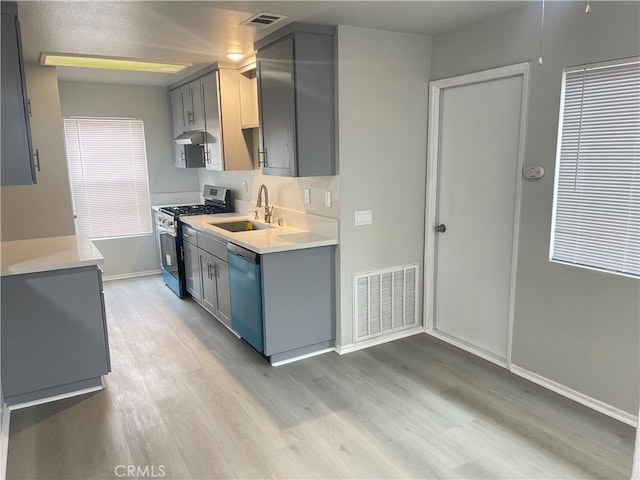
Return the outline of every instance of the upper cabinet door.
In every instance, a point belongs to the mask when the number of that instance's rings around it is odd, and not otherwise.
[[[207,169],[220,171],[224,170],[222,134],[220,118],[217,71],[204,76],[201,80],[202,92],[202,99],[204,107],[205,139],[205,166]]]
[[[20,33],[17,15],[17,7],[15,3],[2,2],[1,27],[1,163],[0,179],[3,185],[24,185],[36,183],[36,177],[32,146],[28,104],[20,39]]]
[[[261,155],[265,174],[285,176],[326,176],[335,174],[335,27],[293,23],[256,42],[258,67],[258,98],[263,151]]]
[[[177,97],[181,97],[181,104],[182,114],[178,116],[182,121],[182,132],[200,130],[204,129],[204,115],[202,102],[201,81],[197,79],[176,89],[171,91]]]
[[[193,108],[190,89],[189,83],[181,87],[177,89],[181,98],[182,110],[182,131],[184,132],[192,130],[191,125],[192,121],[191,120],[193,112]]]
[[[296,147],[295,130],[296,120],[294,82],[294,39],[290,37],[266,47],[258,52],[258,62],[260,123],[262,142],[262,151],[259,156],[263,166],[263,173],[272,175],[289,176],[297,176],[296,161]]]
[[[203,102],[201,80],[197,78],[197,80],[190,82],[188,88],[191,103],[191,113],[189,130],[204,130],[204,117]]]
[[[182,100],[182,93],[181,89],[170,90],[169,93],[170,104],[172,123],[173,139],[184,132],[184,127],[185,123],[184,118],[184,112]]]

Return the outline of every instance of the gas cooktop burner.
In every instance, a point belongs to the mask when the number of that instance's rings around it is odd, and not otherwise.
[[[164,207],[160,209],[160,211],[174,216],[178,216],[201,215],[219,213],[220,208],[212,205],[207,205],[199,204],[201,205],[182,206]]]

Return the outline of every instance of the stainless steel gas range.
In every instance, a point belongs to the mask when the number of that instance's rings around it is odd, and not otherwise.
[[[232,191],[224,187],[205,185],[203,194],[204,204],[192,205],[169,206],[161,207],[156,214],[156,227],[158,234],[158,242],[160,251],[162,272],[165,283],[180,297],[190,296],[186,290],[184,258],[181,227],[179,220],[181,216],[218,214],[233,212]]]

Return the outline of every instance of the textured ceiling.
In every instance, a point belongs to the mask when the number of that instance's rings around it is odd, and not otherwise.
[[[496,15],[521,6],[525,2],[497,1],[340,1],[257,1],[194,2],[172,1],[19,1],[19,11],[25,56],[28,62],[37,62],[41,52],[78,53],[194,63],[194,67],[175,75],[64,68],[58,68],[60,79],[74,80],[167,85],[211,62],[226,61],[225,54],[230,50],[238,50],[251,55],[255,40],[291,21],[301,21],[326,24],[359,26],[387,30],[434,35],[486,17]],[[286,15],[288,19],[264,31],[238,24],[255,13],[272,13]]]

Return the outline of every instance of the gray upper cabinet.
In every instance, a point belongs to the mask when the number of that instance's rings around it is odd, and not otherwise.
[[[184,132],[184,115],[182,99],[182,89],[178,88],[180,89],[170,90],[169,93],[170,107],[171,111],[172,127],[172,133],[174,138]]]
[[[204,105],[205,129],[205,168],[220,171],[224,170],[222,138],[222,125],[220,119],[220,111],[218,99],[218,77],[217,72],[212,72],[202,78],[201,82],[202,88],[202,97]]]
[[[202,93],[201,80],[198,79],[191,82],[186,86],[186,90],[183,96],[183,105],[189,109],[185,112],[186,123],[185,128],[186,131],[195,130],[204,130],[204,117]]]
[[[2,185],[24,185],[36,183],[36,177],[29,116],[29,104],[27,95],[22,54],[20,33],[16,3],[10,2],[1,2],[1,9],[1,117],[1,170],[0,177]]]
[[[301,177],[335,175],[335,84],[334,45],[335,27],[293,23],[255,43],[257,55],[258,97],[262,148],[260,155],[264,174]]]
[[[169,91],[169,97],[172,125],[173,139],[187,131],[202,130],[204,127],[204,118],[202,102],[201,84],[199,79]],[[180,145],[173,143],[174,156],[173,154],[174,165],[179,168],[199,168],[204,166],[204,151],[201,145]]]
[[[220,171],[241,170],[253,170],[253,139],[252,130],[242,130],[239,74],[235,69],[225,68],[220,68],[206,75],[201,78],[202,88],[202,97],[204,109],[205,139],[205,165],[207,169]]]
[[[169,97],[171,109],[173,134],[174,138],[186,132],[198,131],[204,133],[202,145],[182,145],[174,144],[174,164],[178,167],[205,167],[211,170],[223,171],[228,170],[253,170],[253,131],[249,128],[243,130],[241,110],[239,73],[236,69],[213,66],[195,74],[195,79],[169,90]]]
[[[262,149],[259,160],[263,166],[263,173],[272,175],[293,176],[297,175],[295,142],[296,128],[293,47],[293,38],[287,38],[258,52],[259,86],[259,101],[261,120]]]
[[[173,127],[175,136],[187,131],[202,130],[204,127],[204,119],[202,102],[201,81],[197,79],[186,84],[180,87],[170,91],[171,110]]]

